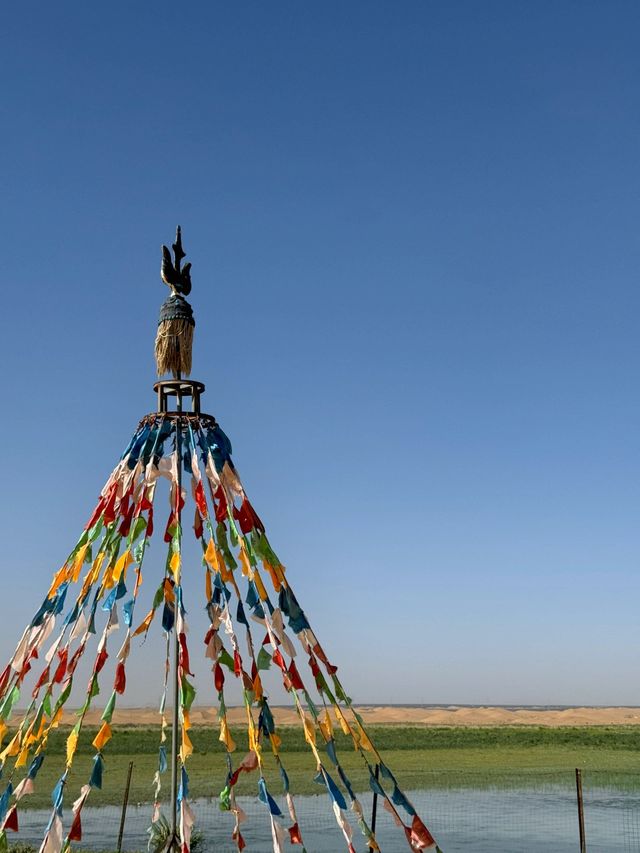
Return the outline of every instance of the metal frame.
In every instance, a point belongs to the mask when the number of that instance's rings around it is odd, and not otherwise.
[[[201,414],[200,399],[205,390],[205,386],[202,382],[180,379],[162,380],[155,383],[153,387],[157,394],[158,402],[158,414],[180,415],[185,414]],[[184,400],[191,397],[191,412],[185,412],[183,404]],[[176,408],[171,411],[168,407],[169,401],[172,397],[176,398]]]

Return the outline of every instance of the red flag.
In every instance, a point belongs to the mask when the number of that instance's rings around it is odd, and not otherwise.
[[[80,658],[84,650],[86,643],[82,643],[74,653],[68,662],[67,669],[67,675],[69,676],[73,674]]]
[[[115,520],[116,516],[115,506],[117,495],[117,483],[114,483],[111,488],[108,496],[107,497],[104,512],[103,524],[106,527]]]
[[[82,838],[81,814],[79,810],[75,816],[71,827],[69,833],[69,840],[76,841],[82,841]]]
[[[329,674],[335,674],[337,671],[337,667],[330,664],[330,663],[324,651],[318,642],[313,648],[313,650],[318,658],[324,663],[326,669]]]
[[[97,675],[101,671],[108,657],[108,652],[107,654],[106,648],[103,647],[98,655],[95,664],[94,671]]]
[[[297,821],[293,826],[289,828],[290,842],[292,844],[298,844],[302,845],[303,843],[301,835]]]
[[[176,513],[172,512],[168,519],[167,524],[165,529],[164,540],[166,543],[170,543],[173,537],[171,531],[172,527],[174,529],[177,522],[177,518]]]
[[[202,517],[206,518],[208,514],[207,504],[206,501],[205,494],[202,482],[201,481],[196,485],[195,496],[195,501],[198,509]]]
[[[272,656],[272,660],[284,671],[286,671],[286,665],[281,653],[280,653],[279,649],[276,648]]]
[[[223,689],[224,681],[224,674],[222,668],[218,662],[216,662],[214,672],[214,681],[216,689],[219,693]]]
[[[40,688],[49,680],[50,667],[48,665],[42,673],[35,686],[32,693],[32,697],[35,699],[38,693]],[[1,687],[0,690],[1,693]]]
[[[18,823],[18,818],[17,807],[14,805],[6,816],[4,824],[4,829],[10,829],[16,832],[19,830]]]
[[[105,504],[105,499],[101,497],[92,514],[89,520],[85,526],[85,530],[89,529],[97,522],[101,515]]]
[[[426,849],[435,845],[435,841],[431,834],[418,815],[414,815],[410,833],[410,841],[414,849],[421,850]]]
[[[0,694],[3,693],[5,689],[8,682],[11,671],[11,666],[7,664],[7,666],[0,677]]]
[[[291,661],[288,670],[289,676],[292,684],[295,689],[300,690],[304,690],[304,685],[301,678],[294,661]]]
[[[237,677],[242,673],[242,663],[240,655],[237,649],[234,652],[234,672]]]
[[[264,531],[264,526],[248,499],[245,498],[242,503],[240,509],[233,507],[233,515],[235,519],[239,521],[242,533],[247,534],[254,528],[260,531]]]
[[[184,672],[189,675],[194,675],[190,670],[190,662],[185,633],[181,633],[179,636],[180,652],[180,664]]]
[[[124,537],[128,535],[131,527],[131,523],[133,518],[134,509],[134,505],[131,504],[124,515],[122,522],[119,528],[120,535]]]
[[[67,668],[68,648],[64,648],[61,652],[58,653],[60,661],[55,672],[53,679],[53,683],[61,683],[64,678]]]
[[[217,522],[225,522],[227,518],[227,501],[223,490],[221,486],[219,486],[214,495],[215,515]]]
[[[146,495],[146,492],[142,498],[140,502],[140,512],[147,510],[151,512],[153,509],[153,505]]]
[[[126,684],[126,678],[125,667],[124,662],[120,661],[117,666],[115,676],[114,685],[114,689],[117,693],[122,694],[125,692]]]

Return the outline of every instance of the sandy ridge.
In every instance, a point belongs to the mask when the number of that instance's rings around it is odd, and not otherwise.
[[[451,706],[444,708],[431,708],[363,705],[356,708],[367,724],[394,724],[434,726],[486,726],[523,725],[550,726],[640,725],[640,707],[579,707],[556,710],[512,709],[497,707],[469,707]],[[143,708],[119,708],[114,712],[113,723],[118,725],[153,727],[159,724],[159,715],[155,709]],[[207,725],[216,721],[218,712],[214,709],[193,707],[190,716],[193,725]],[[299,720],[293,708],[285,707],[272,708],[277,723],[281,725],[298,724]],[[246,720],[244,708],[227,708],[230,724],[241,724]],[[89,725],[96,725],[100,723],[101,709],[88,711],[85,722]],[[66,711],[63,716],[62,724],[73,724],[77,719],[74,711]]]

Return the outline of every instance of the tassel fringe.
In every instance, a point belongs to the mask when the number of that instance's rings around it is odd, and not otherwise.
[[[163,321],[159,324],[155,344],[155,355],[158,377],[168,372],[177,378],[178,373],[184,376],[190,376],[192,364],[192,350],[194,325],[185,319],[179,318]]]

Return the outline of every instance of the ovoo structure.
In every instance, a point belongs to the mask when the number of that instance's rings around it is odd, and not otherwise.
[[[166,641],[158,769],[151,784],[154,795],[152,823],[161,818],[160,790],[165,773],[171,774],[169,821],[172,831],[166,847],[189,853],[194,816],[189,800],[190,714],[196,691],[190,665],[183,583],[183,519],[194,512],[193,533],[202,550],[201,567],[209,625],[203,642],[214,675],[210,701],[217,702],[217,734],[225,750],[226,764],[216,794],[238,852],[248,846],[242,832],[246,816],[236,801],[235,786],[241,775],[252,776],[271,831],[274,853],[292,845],[304,852],[304,827],[299,824],[280,738],[267,695],[267,670],[280,679],[294,708],[316,767],[315,780],[324,786],[337,825],[335,846],[355,853],[353,830],[345,812],[350,808],[370,850],[381,850],[341,761],[334,731],[342,731],[362,760],[372,791],[397,823],[399,838],[393,849],[440,850],[373,743],[294,592],[290,577],[268,540],[263,523],[250,502],[231,459],[231,443],[214,418],[201,412],[202,383],[189,380],[194,315],[185,298],[191,290],[190,265],[180,267],[184,253],[178,228],[173,259],[164,246],[161,275],[173,292],[162,307],[156,342],[158,374],[171,373],[174,378],[157,381],[158,410],[143,418],[105,485],[77,543],[52,580],[51,585],[0,677],[0,754],[4,789],[0,797],[0,852],[7,849],[7,830],[18,831],[21,800],[34,791],[43,762],[57,760],[46,752],[51,731],[59,726],[82,657],[92,662],[84,703],[68,736],[40,853],[62,853],[82,839],[82,813],[94,789],[100,789],[111,737],[118,737],[111,718],[127,683],[127,661],[139,638],[147,635],[154,620],[160,621]],[[162,535],[167,549],[164,576],[155,578],[151,608],[139,619],[138,608],[145,555],[156,524],[154,499],[160,478],[168,479],[170,501]],[[69,776],[87,714],[99,692],[109,693],[94,743],[95,753],[89,778],[78,791],[69,790]],[[225,705],[225,685],[235,678],[242,689],[249,751],[239,761]],[[267,760],[279,770],[281,790],[269,790],[263,769]],[[103,669],[108,657],[115,657],[115,675],[110,694]],[[29,702],[24,712],[16,710],[21,696]],[[170,754],[165,745],[171,729]]]

